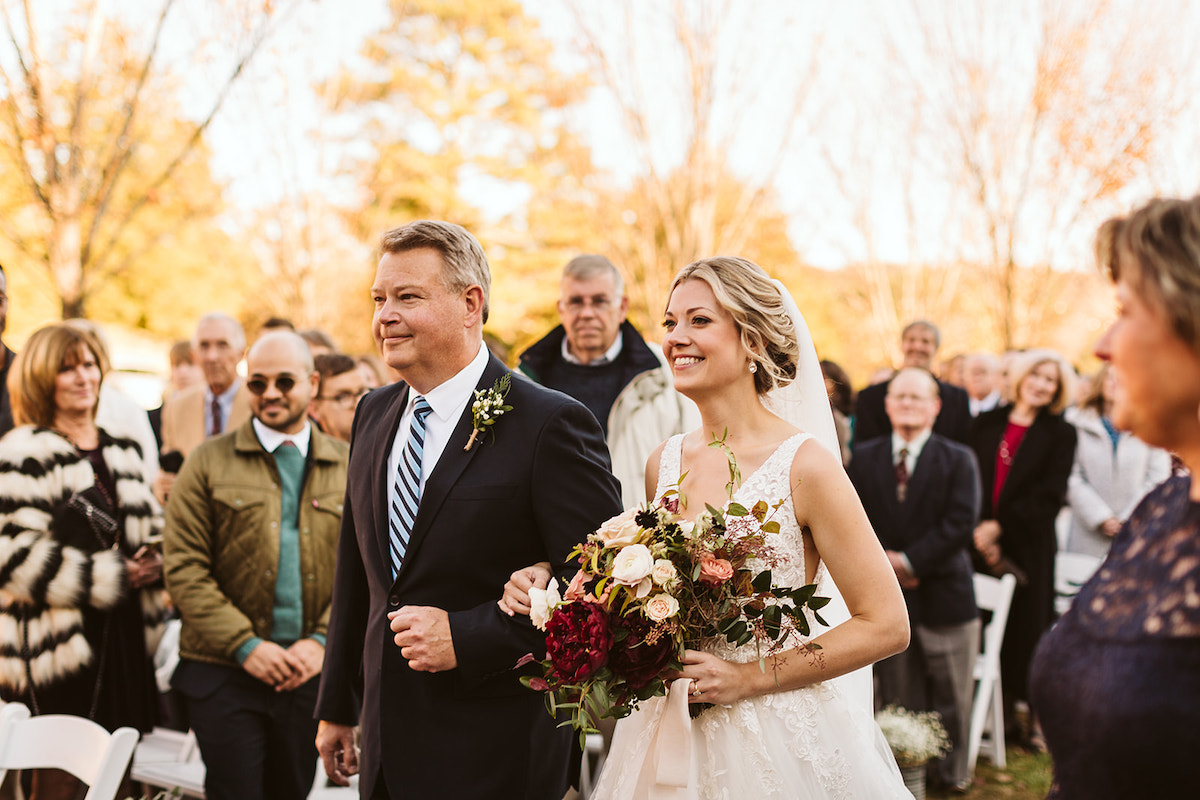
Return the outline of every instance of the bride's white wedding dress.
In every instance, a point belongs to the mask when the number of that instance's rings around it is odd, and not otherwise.
[[[830,680],[792,691],[764,695],[740,701],[730,707],[712,706],[691,723],[690,781],[687,789],[669,789],[655,796],[693,800],[762,800],[766,798],[817,800],[865,800],[877,798],[911,799],[887,744],[865,704],[850,697],[842,681]],[[797,450],[810,436],[801,432],[784,441],[735,493],[734,499],[748,508],[760,499],[771,503],[786,498],[774,517],[780,524],[779,534],[770,534],[770,544],[788,560],[772,571],[776,585],[802,586],[806,575],[801,530],[796,523],[790,492],[790,468]],[[632,715],[619,721],[594,797],[603,800],[644,800],[637,792],[638,777],[668,700],[660,697],[645,702]],[[680,473],[682,434],[669,439],[662,453],[656,497],[677,483]],[[706,650],[728,661],[747,662],[758,659],[753,643],[737,649],[721,640]],[[832,585],[823,563],[816,570],[819,595]],[[823,631],[810,617],[814,637]]]

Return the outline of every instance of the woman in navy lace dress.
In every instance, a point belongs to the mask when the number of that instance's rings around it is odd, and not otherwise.
[[[1075,598],[1071,609],[1042,640],[1034,659],[1030,686],[1056,768],[1050,797],[1056,800],[1195,796],[1200,788],[1200,507],[1200,484],[1183,475],[1171,478],[1149,494],[1118,533],[1106,561]],[[1111,364],[1120,384],[1112,412],[1114,424],[1150,444],[1175,452],[1194,476],[1200,467],[1200,199],[1155,200],[1127,217],[1110,220],[1100,230],[1096,252],[1117,285],[1119,317],[1097,345],[1096,354]]]

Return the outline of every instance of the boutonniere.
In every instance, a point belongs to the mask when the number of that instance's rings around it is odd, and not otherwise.
[[[463,451],[469,451],[479,435],[485,433],[488,428],[494,425],[495,421],[506,412],[512,410],[512,406],[503,403],[511,385],[510,374],[504,374],[490,389],[474,391],[475,399],[472,404],[473,430],[469,439],[465,446]]]

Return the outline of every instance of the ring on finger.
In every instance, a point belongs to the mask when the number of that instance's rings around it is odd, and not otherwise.
[[[696,688],[692,693],[693,696],[699,696],[703,693],[702,692],[699,688]]]

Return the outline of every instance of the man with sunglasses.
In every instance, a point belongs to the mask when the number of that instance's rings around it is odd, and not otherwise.
[[[358,403],[368,390],[364,378],[353,358],[341,353],[320,354],[314,357],[315,370],[319,377],[318,388],[310,403],[308,412],[310,417],[324,433],[346,442],[350,441],[351,428]]]
[[[312,744],[317,728],[313,716],[324,649],[347,470],[348,445],[316,430],[306,414],[319,382],[307,343],[293,332],[268,332],[250,349],[246,383],[252,417],[236,429],[201,443],[187,459],[174,486],[166,517],[164,579],[183,620],[179,663],[172,684],[185,697],[189,718],[207,768],[205,786],[207,798],[303,798],[311,787],[316,768]]]

